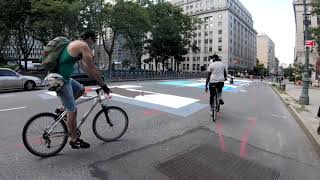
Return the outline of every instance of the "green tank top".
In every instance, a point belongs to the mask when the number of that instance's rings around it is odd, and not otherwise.
[[[58,72],[61,76],[63,76],[65,83],[69,82],[71,74],[75,71],[74,65],[79,59],[78,57],[74,57],[70,56],[67,50],[67,47],[65,47],[61,54],[59,59]]]

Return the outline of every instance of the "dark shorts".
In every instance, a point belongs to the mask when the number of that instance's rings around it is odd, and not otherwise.
[[[217,93],[221,93],[224,86],[224,82],[219,82],[215,83],[209,83],[209,86],[210,94],[215,94],[217,91]],[[218,90],[215,90],[216,89]]]

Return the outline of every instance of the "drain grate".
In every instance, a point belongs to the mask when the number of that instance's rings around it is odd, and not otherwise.
[[[170,178],[176,180],[243,180],[276,180],[280,177],[280,173],[274,169],[267,167],[261,165],[249,160],[243,159],[230,153],[221,152],[219,148],[214,148],[208,145],[203,145],[191,151],[181,155],[179,155],[165,162],[158,165],[157,168],[164,174]]]

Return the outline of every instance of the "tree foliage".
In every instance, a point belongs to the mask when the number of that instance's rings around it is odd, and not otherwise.
[[[80,1],[56,0],[32,0],[32,11],[35,19],[34,28],[36,32],[35,38],[45,45],[48,41],[58,36],[65,36],[71,39],[77,38],[78,36],[82,29],[82,25],[80,19]]]
[[[147,51],[150,57],[155,60],[156,68],[158,63],[161,62],[163,67],[162,69],[163,71],[165,65],[170,58],[174,57],[180,60],[182,55],[187,54],[189,49],[191,46],[190,39],[194,30],[194,25],[195,21],[189,16],[182,13],[182,9],[174,6],[168,2],[163,2],[161,1],[156,4],[151,4],[149,8],[150,15],[151,19],[152,27],[150,31],[150,38],[147,42]]]

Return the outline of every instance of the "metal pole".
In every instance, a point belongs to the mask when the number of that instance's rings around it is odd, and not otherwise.
[[[306,48],[305,56],[305,60],[303,76],[302,78],[303,82],[303,86],[301,94],[299,101],[300,104],[305,105],[309,105],[309,98],[308,91],[310,79],[309,76],[309,47],[306,47],[306,39],[307,41],[308,39],[308,27],[309,23],[306,12],[306,0],[303,0],[304,10],[304,24],[305,28],[304,35],[304,45]]]

